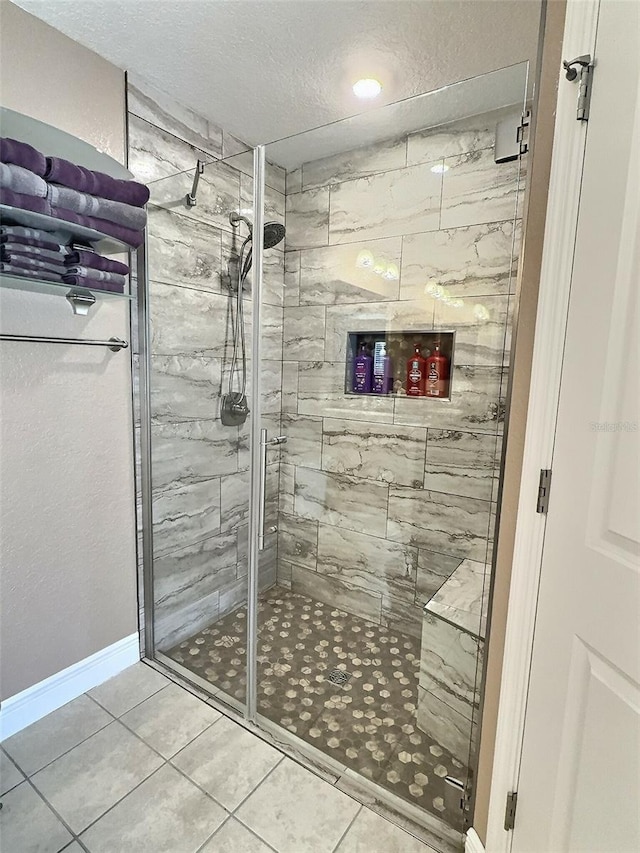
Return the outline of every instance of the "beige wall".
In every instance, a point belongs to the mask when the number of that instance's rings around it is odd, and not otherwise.
[[[536,119],[532,134],[533,150],[520,272],[517,335],[514,342],[512,385],[496,568],[490,626],[475,808],[473,824],[483,842],[486,838],[491,776],[493,764],[500,684],[515,533],[516,518],[524,445],[540,268],[541,264],[558,85],[565,12],[565,0],[550,0],[547,7]]]
[[[130,362],[128,351],[115,354],[97,348],[2,342],[0,383],[2,426],[0,458],[1,605],[2,697],[7,698],[136,631],[135,555]],[[122,71],[10,3],[1,0],[0,103],[69,132],[124,162],[125,153],[124,82]],[[114,299],[94,307],[87,318],[74,317],[64,297],[2,289],[0,305],[1,332],[76,337],[129,337],[128,303]]]

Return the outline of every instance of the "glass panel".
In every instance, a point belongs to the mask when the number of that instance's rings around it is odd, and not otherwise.
[[[153,537],[153,625],[156,656],[236,708],[244,708],[246,689],[246,609],[248,562],[249,467],[248,426],[243,390],[248,394],[250,377],[251,307],[250,286],[239,290],[239,280],[249,252],[247,224],[229,217],[252,215],[252,150],[223,160],[204,159],[198,175],[197,157],[204,155],[174,137],[159,131],[153,140],[143,139],[134,154],[138,175],[145,167],[151,192],[148,226],[148,257],[149,379]],[[186,166],[180,172],[165,173],[177,162]],[[195,204],[186,198],[195,194]]]
[[[319,750],[339,772],[353,771],[409,804],[420,807],[436,839],[458,840],[466,818],[460,801],[471,786],[486,601],[488,595],[508,369],[523,186],[516,135],[526,95],[527,65],[518,65],[271,144],[265,150],[272,169],[286,170],[285,188],[267,185],[266,219],[286,224],[285,241],[264,251],[261,392],[270,434],[284,433],[287,443],[269,450],[267,524],[278,524],[261,561],[258,651],[258,708],[261,724],[292,732],[306,750]]]

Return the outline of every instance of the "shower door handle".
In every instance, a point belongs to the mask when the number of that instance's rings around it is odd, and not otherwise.
[[[258,531],[258,551],[264,551],[266,532],[271,533],[277,532],[277,526],[270,527],[268,531],[265,531],[266,509],[266,485],[267,463],[267,450],[269,446],[278,446],[285,443],[287,440],[286,436],[281,435],[272,439],[268,439],[268,434],[266,429],[261,429],[260,438],[260,495],[259,508]]]

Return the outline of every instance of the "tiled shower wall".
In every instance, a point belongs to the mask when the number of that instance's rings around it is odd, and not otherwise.
[[[308,163],[287,175],[282,431],[288,436],[280,472],[278,582],[365,618],[420,637],[422,607],[463,560],[489,561],[495,511],[518,243],[519,161],[495,165],[493,148],[496,121],[507,113],[503,110]],[[451,401],[401,397],[363,397],[345,395],[346,344],[348,332],[432,330],[456,330]],[[373,258],[373,266],[362,267],[362,257]]]
[[[249,499],[249,423],[240,428],[223,426],[219,418],[220,396],[225,391],[232,348],[230,313],[235,306],[224,281],[229,255],[241,245],[229,223],[229,212],[240,210],[251,217],[253,185],[252,155],[242,143],[139,80],[128,81],[129,167],[136,178],[151,186],[148,228],[149,309],[151,330],[150,359],[155,626],[156,646],[162,650],[193,634],[245,600],[247,583],[247,522]],[[282,245],[266,252],[263,355],[264,422],[272,432],[280,430],[284,254]],[[266,192],[269,217],[284,221],[284,170],[269,167]],[[261,562],[260,579],[262,588],[275,582],[277,544],[273,536]],[[184,200],[191,187],[197,159],[209,161],[199,183],[196,207],[187,207]],[[277,505],[279,459],[270,460],[268,484],[271,506]],[[249,353],[251,337],[251,286],[245,291],[246,339]]]

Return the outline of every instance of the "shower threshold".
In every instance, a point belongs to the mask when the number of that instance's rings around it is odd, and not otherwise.
[[[258,612],[258,713],[275,735],[289,733],[329,760],[328,766],[344,768],[351,778],[363,777],[412,807],[428,813],[457,833],[463,830],[463,812],[452,808],[445,794],[445,777],[451,776],[467,782],[467,770],[430,736],[416,726],[420,654],[420,640],[371,622],[277,585],[260,594]],[[208,685],[216,699],[240,711],[246,695],[246,606],[227,614],[161,655],[193,675],[199,683]],[[344,684],[341,680],[335,673],[345,673]]]

